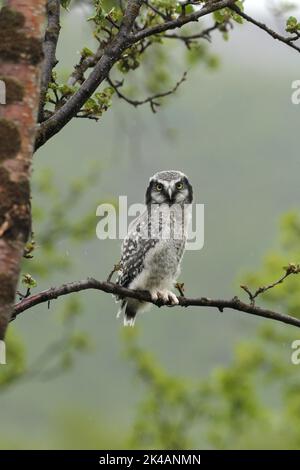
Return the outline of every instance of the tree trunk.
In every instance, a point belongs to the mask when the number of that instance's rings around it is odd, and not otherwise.
[[[42,59],[42,43],[41,39],[45,17],[45,0],[8,0],[0,12],[0,78],[2,85],[5,84],[5,94],[6,104],[0,104],[0,340],[4,339],[5,333],[11,314],[20,273],[20,266],[25,246],[31,231],[30,188],[30,175],[39,99],[40,80]]]

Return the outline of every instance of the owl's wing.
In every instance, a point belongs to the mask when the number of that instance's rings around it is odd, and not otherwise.
[[[126,287],[134,280],[143,269],[145,257],[148,250],[154,247],[159,240],[157,239],[146,238],[145,235],[149,223],[147,210],[130,225],[128,233],[123,242],[122,247],[120,266],[119,274],[116,283],[121,286]]]

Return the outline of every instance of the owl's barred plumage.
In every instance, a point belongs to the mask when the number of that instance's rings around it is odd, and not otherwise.
[[[151,177],[146,193],[146,210],[130,224],[128,233],[122,244],[122,253],[119,272],[117,280],[117,284],[131,289],[148,290],[155,301],[159,297],[173,305],[178,304],[178,299],[171,290],[180,272],[180,263],[184,254],[189,217],[189,210],[193,195],[192,187],[185,174],[171,170],[157,173]],[[123,314],[124,318],[124,325],[134,326],[136,314],[152,304],[134,299],[121,299],[121,305],[118,315]]]

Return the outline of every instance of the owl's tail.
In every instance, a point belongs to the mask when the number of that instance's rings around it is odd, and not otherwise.
[[[119,310],[117,314],[117,318],[119,318],[122,314],[123,318],[123,322],[124,326],[129,326],[133,327],[134,326],[137,312],[137,306],[133,305],[132,304],[132,303],[125,299],[121,300],[121,305]]]

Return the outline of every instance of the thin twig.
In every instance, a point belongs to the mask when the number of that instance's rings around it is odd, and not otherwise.
[[[179,291],[180,295],[180,296],[184,297],[184,289],[185,291],[184,283],[177,282],[174,287]]]
[[[168,96],[176,92],[180,85],[186,80],[187,72],[184,72],[182,77],[175,85],[171,90],[153,95],[142,100],[138,100],[132,99],[123,94],[119,89],[123,84],[123,82],[115,83],[108,77],[107,80],[110,85],[115,91],[118,97],[124,100],[128,103],[135,107],[137,107],[149,103],[151,108],[154,113],[156,112],[156,107],[160,107],[160,103],[157,100]]]
[[[162,36],[162,37],[170,39],[175,39],[183,41],[187,46],[188,48],[190,43],[198,39],[202,38],[207,40],[210,41],[210,33],[219,28],[219,26],[216,22],[214,25],[198,33],[187,35],[183,35],[175,33],[170,34],[165,32]]]
[[[295,38],[293,37],[286,37],[281,35],[270,28],[265,24],[255,19],[239,9],[236,5],[231,5],[230,8],[237,13],[243,18],[250,23],[251,23],[259,28],[263,30],[274,39],[279,41],[289,46],[299,52],[300,52],[300,47],[295,44],[294,45]]]
[[[92,120],[96,122],[98,122],[100,118],[99,117],[92,114],[86,113],[80,114],[78,113],[75,117],[75,118],[88,119]]]
[[[111,282],[112,276],[113,278],[114,273],[118,272],[121,268],[121,266],[120,262],[116,264],[115,264],[107,279],[107,282]]]
[[[255,303],[255,299],[261,294],[275,287],[280,284],[282,284],[285,279],[289,276],[293,274],[299,274],[300,270],[300,265],[295,265],[297,264],[290,263],[287,267],[283,268],[285,269],[285,273],[276,281],[268,285],[260,287],[253,293],[251,291],[248,286],[244,285],[239,286],[248,294],[251,304],[252,305],[256,304]]]
[[[156,14],[165,20],[168,20],[169,18],[168,16],[159,10],[146,0],[144,0],[143,3],[151,10]]]

